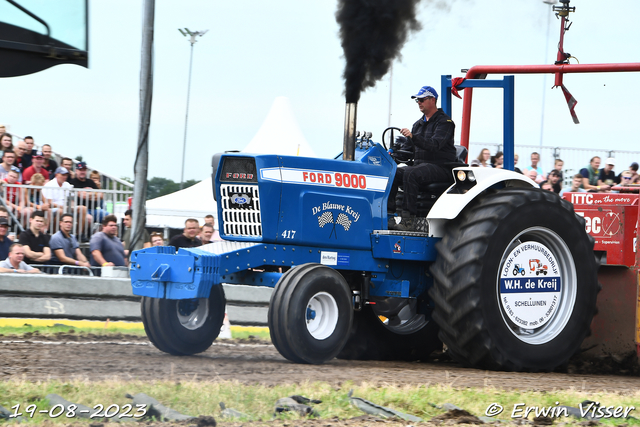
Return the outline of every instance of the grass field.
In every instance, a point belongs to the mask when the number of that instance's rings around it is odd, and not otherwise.
[[[640,392],[624,395],[609,393],[586,393],[575,391],[562,391],[550,393],[530,392],[525,394],[515,391],[503,391],[491,388],[460,390],[441,385],[408,386],[390,385],[381,387],[365,384],[344,383],[338,388],[321,382],[272,386],[254,385],[245,385],[235,382],[205,382],[195,381],[179,382],[105,381],[99,382],[79,381],[63,382],[53,381],[33,382],[11,380],[0,382],[0,405],[14,413],[16,404],[27,419],[31,417],[26,411],[28,405],[33,405],[30,410],[36,414],[28,422],[39,423],[49,420],[55,423],[68,422],[64,415],[54,419],[47,414],[38,414],[40,410],[48,411],[50,406],[44,397],[50,393],[55,393],[72,402],[92,407],[97,404],[122,406],[132,402],[124,395],[142,392],[156,399],[164,405],[186,415],[211,415],[220,418],[219,402],[225,402],[226,406],[247,414],[240,421],[270,420],[273,416],[275,402],[280,398],[296,394],[323,401],[314,406],[322,419],[347,419],[364,414],[348,401],[347,394],[350,389],[354,389],[354,395],[384,406],[428,420],[447,411],[438,407],[450,402],[477,416],[484,416],[488,407],[495,403],[505,408],[496,418],[505,421],[519,421],[527,407],[536,407],[540,410],[557,407],[563,405],[578,407],[583,400],[590,399],[600,402],[602,406],[611,406],[625,408],[638,407]],[[613,418],[601,421],[605,425],[640,425],[638,419]],[[556,422],[578,424],[578,420],[571,417],[559,417]],[[298,415],[287,413],[278,417],[286,420],[299,419]],[[638,417],[638,410],[630,410],[629,415]],[[534,409],[527,419],[532,420],[536,414]],[[512,418],[514,408],[522,408],[516,414]]]

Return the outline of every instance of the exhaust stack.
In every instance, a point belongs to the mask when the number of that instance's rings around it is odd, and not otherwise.
[[[356,124],[357,108],[357,102],[347,102],[345,108],[344,140],[343,143],[343,160],[352,161],[355,159]]]

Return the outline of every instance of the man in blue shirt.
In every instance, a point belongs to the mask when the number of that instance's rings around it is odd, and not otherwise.
[[[63,214],[60,221],[60,230],[51,237],[49,244],[52,252],[51,264],[62,264],[89,267],[90,265],[86,258],[79,249],[79,245],[75,236],[70,234],[73,227],[73,216],[70,214]]]
[[[117,236],[117,217],[114,215],[108,215],[103,218],[102,224],[103,228],[101,232],[94,234],[90,242],[91,265],[96,266],[125,266],[124,246]]]
[[[0,260],[4,260],[8,257],[9,253],[9,248],[14,242],[8,238],[7,233],[8,233],[9,225],[7,218],[3,217],[0,217]]]

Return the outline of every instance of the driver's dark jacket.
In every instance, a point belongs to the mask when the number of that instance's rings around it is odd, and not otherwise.
[[[427,122],[424,116],[414,123],[410,140],[415,148],[414,165],[425,163],[443,164],[443,163],[456,161],[456,150],[454,144],[454,139],[455,125],[449,116],[444,113],[442,109],[438,109]]]

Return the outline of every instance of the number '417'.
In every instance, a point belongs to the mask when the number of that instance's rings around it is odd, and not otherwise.
[[[285,239],[293,239],[295,235],[296,231],[297,230],[285,230],[284,232],[283,230],[282,237]]]

